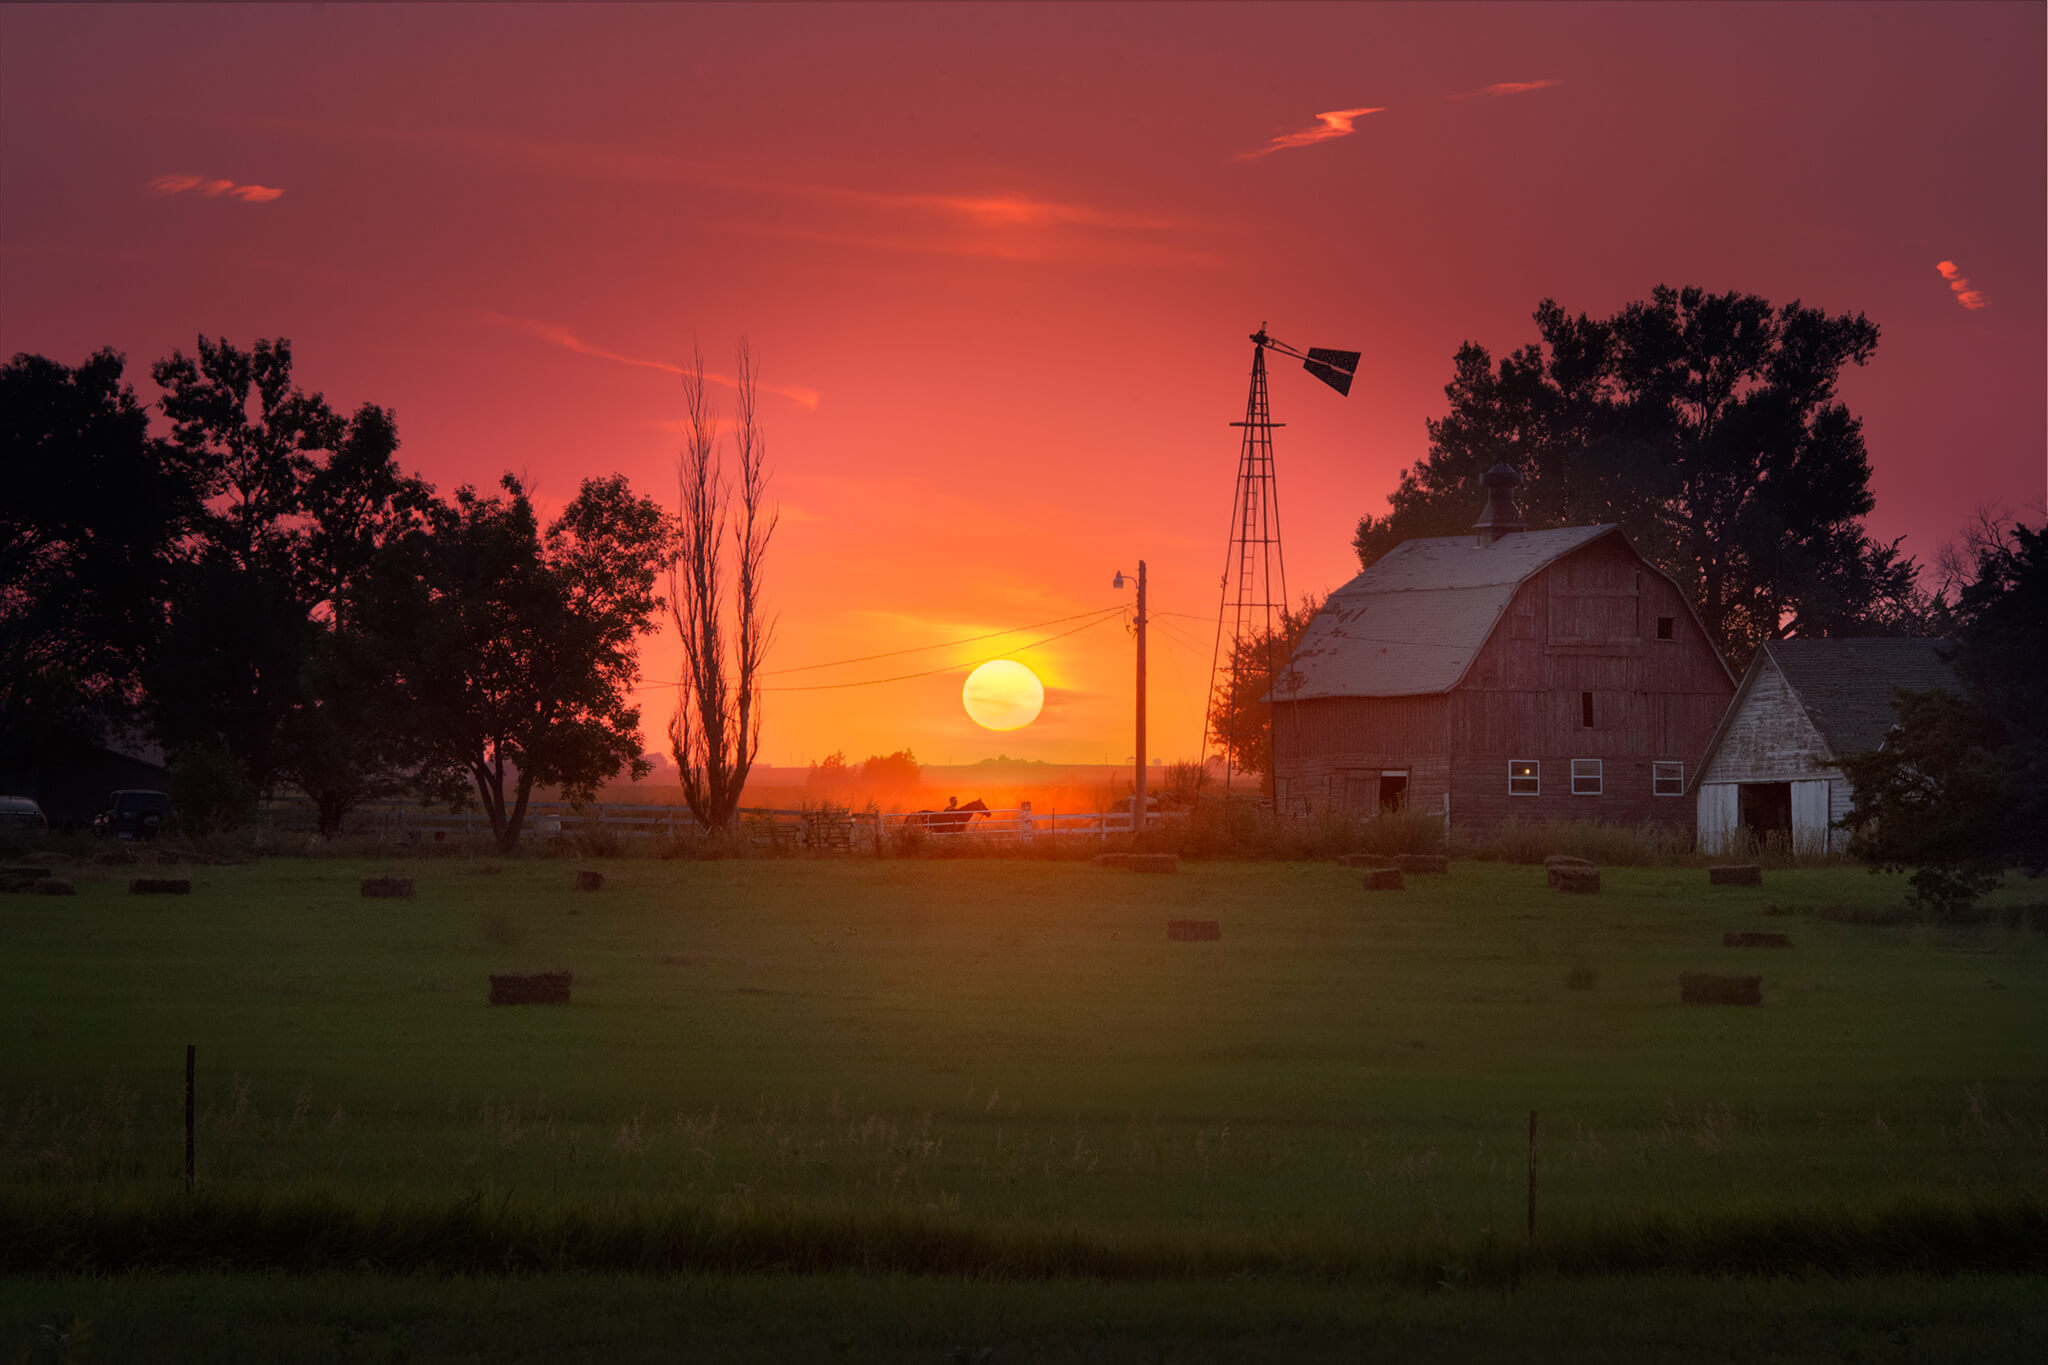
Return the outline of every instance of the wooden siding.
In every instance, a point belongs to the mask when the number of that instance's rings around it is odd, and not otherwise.
[[[1827,755],[1825,742],[1775,663],[1764,655],[1739,707],[1728,718],[1728,728],[1708,768],[1700,774],[1700,782],[1760,783],[1804,780],[1841,774]]]
[[[1452,824],[1468,832],[1483,834],[1510,817],[1526,822],[1593,820],[1630,825],[1651,822],[1691,829],[1695,820],[1695,803],[1683,795],[1658,797],[1653,790],[1653,763],[1658,760],[1593,755],[1602,759],[1602,795],[1573,796],[1570,756],[1517,755],[1540,762],[1540,793],[1534,797],[1509,794],[1508,759],[1489,756],[1459,756],[1452,761]]]
[[[1341,806],[1345,774],[1407,767],[1411,808],[1436,811],[1448,793],[1454,825],[1481,834],[1510,816],[1526,820],[1654,821],[1690,828],[1696,817],[1692,800],[1653,793],[1653,763],[1680,762],[1689,782],[1736,688],[1677,587],[1643,562],[1619,537],[1609,537],[1566,556],[1522,583],[1461,683],[1443,695],[1320,699],[1275,706],[1276,769],[1293,808]],[[1540,795],[1510,796],[1507,763],[1518,758],[1542,763]],[[1603,766],[1601,796],[1572,795],[1571,759],[1598,758]],[[1671,618],[1672,639],[1657,638],[1658,617]],[[1593,696],[1593,726],[1584,725],[1583,694]]]

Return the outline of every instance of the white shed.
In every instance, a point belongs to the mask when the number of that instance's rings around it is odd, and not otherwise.
[[[1941,657],[1952,642],[1922,638],[1820,638],[1766,642],[1753,659],[1696,772],[1697,838],[1701,852],[1723,853],[1738,830],[1785,833],[1799,852],[1825,852],[1840,848],[1847,835],[1833,827],[1851,807],[1851,791],[1840,764],[1841,757],[1881,747],[1895,720],[1894,693],[1956,687],[1953,673]]]

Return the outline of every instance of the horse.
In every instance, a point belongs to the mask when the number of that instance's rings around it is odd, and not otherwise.
[[[989,808],[978,798],[966,805],[950,806],[942,811],[920,810],[906,820],[906,824],[918,826],[934,834],[956,834],[965,830],[971,820],[978,815],[986,815]]]

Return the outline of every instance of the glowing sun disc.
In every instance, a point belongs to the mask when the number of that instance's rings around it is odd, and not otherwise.
[[[1027,667],[1011,660],[996,660],[980,665],[968,676],[962,691],[963,704],[970,717],[981,726],[994,730],[1014,730],[1028,724],[1038,716],[1044,703],[1044,689],[1040,679]]]

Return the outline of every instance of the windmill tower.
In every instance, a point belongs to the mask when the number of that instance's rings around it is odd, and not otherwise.
[[[1220,731],[1205,707],[1204,761],[1213,742],[1222,749],[1225,764],[1224,791],[1229,796],[1241,713],[1249,706],[1271,706],[1245,694],[1265,691],[1265,680],[1278,679],[1285,661],[1279,633],[1288,601],[1272,434],[1278,424],[1271,421],[1266,351],[1302,360],[1304,369],[1341,394],[1347,396],[1361,356],[1359,352],[1312,348],[1301,352],[1268,335],[1263,325],[1251,338],[1254,353],[1245,418],[1233,424],[1243,433],[1232,508],[1208,695],[1213,702],[1221,688],[1230,699]]]

